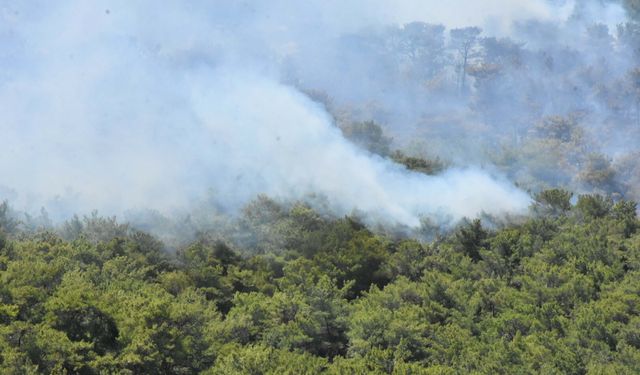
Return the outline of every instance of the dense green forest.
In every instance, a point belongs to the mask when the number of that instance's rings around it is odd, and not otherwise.
[[[187,374],[201,372],[208,374],[456,374],[460,373],[505,374],[631,374],[640,372],[640,234],[635,202],[621,200],[616,202],[599,195],[581,195],[575,200],[569,192],[555,189],[536,194],[529,218],[495,228],[475,219],[436,235],[434,241],[424,242],[372,232],[355,217],[327,218],[304,204],[284,205],[263,196],[248,205],[233,225],[252,238],[230,241],[217,234],[202,232],[195,240],[171,250],[151,235],[97,215],[72,220],[55,229],[30,229],[12,215],[6,202],[0,210],[0,373],[5,374]]]

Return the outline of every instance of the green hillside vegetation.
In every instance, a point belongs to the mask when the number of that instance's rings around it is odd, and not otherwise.
[[[640,372],[640,235],[635,203],[624,201],[614,202],[600,195],[584,195],[572,205],[570,192],[552,189],[538,194],[530,218],[523,222],[490,229],[478,220],[464,223],[430,243],[375,234],[353,217],[327,219],[303,204],[284,207],[265,197],[253,202],[240,221],[256,237],[243,246],[206,234],[173,252],[150,235],[96,215],[69,222],[61,230],[28,230],[10,216],[6,203],[0,209],[0,373],[5,374],[283,374],[636,374]]]

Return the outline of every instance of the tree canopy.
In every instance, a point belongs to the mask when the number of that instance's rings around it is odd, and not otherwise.
[[[479,220],[465,222],[430,243],[385,235],[369,229],[354,217],[334,218],[322,216],[303,203],[286,207],[264,197],[245,210],[242,230],[260,234],[260,241],[243,243],[205,235],[171,253],[154,237],[98,215],[74,220],[61,228],[31,231],[19,223],[3,226],[0,247],[0,370],[1,374],[48,373],[61,374],[142,373],[171,374],[313,374],[372,373],[379,374],[530,373],[637,373],[640,369],[640,229],[634,201],[613,201],[599,195],[580,195],[575,202],[569,192],[556,189],[537,193],[530,219],[496,228]]]

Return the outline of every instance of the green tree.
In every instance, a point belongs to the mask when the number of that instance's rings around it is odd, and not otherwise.
[[[563,189],[548,189],[535,194],[534,197],[534,202],[532,208],[535,213],[542,216],[549,216],[556,217],[566,215],[571,209],[571,199],[574,194]]]
[[[462,93],[466,91],[466,79],[467,71],[471,62],[481,55],[477,52],[479,36],[483,30],[477,27],[466,27],[450,30],[450,42],[452,47],[456,53],[456,70],[458,71],[459,79],[458,83],[460,92]]]
[[[390,152],[390,147],[392,139],[384,134],[382,127],[374,121],[365,121],[361,122],[353,122],[343,125],[341,128],[343,134],[348,140],[370,152],[376,154],[383,156],[388,156]]]
[[[594,195],[580,195],[575,207],[577,212],[582,218],[591,219],[603,218],[609,214],[613,206],[613,202],[612,200],[601,195],[596,194]]]
[[[486,241],[488,237],[488,233],[483,228],[480,219],[474,219],[461,225],[455,233],[454,241],[454,245],[457,250],[468,256],[475,261],[477,261],[481,259],[480,251],[487,246]]]

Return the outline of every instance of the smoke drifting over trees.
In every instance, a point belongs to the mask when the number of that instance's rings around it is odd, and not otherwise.
[[[547,374],[636,374],[640,372],[640,226],[637,201],[640,197],[640,1],[633,0],[258,0],[254,1],[0,0],[0,374]]]
[[[633,156],[640,126],[640,109],[635,66],[640,28],[626,16],[634,3],[534,1],[518,4],[502,0],[478,5],[407,1],[379,2],[313,1],[295,5],[284,1],[167,3],[112,1],[86,3],[77,1],[2,3],[0,108],[3,154],[0,164],[0,197],[33,214],[43,206],[55,220],[96,208],[111,215],[146,208],[165,210],[188,207],[210,189],[220,208],[235,209],[262,193],[282,199],[307,199],[310,195],[321,196],[325,206],[339,215],[359,210],[376,222],[415,226],[425,217],[442,224],[481,214],[523,213],[530,201],[525,191],[560,185],[581,192],[594,191],[636,198],[639,167]],[[384,150],[350,137],[349,129],[368,120]],[[439,156],[446,166],[429,175],[424,166]],[[414,163],[406,168],[390,159],[395,149],[404,154],[394,160]]]

